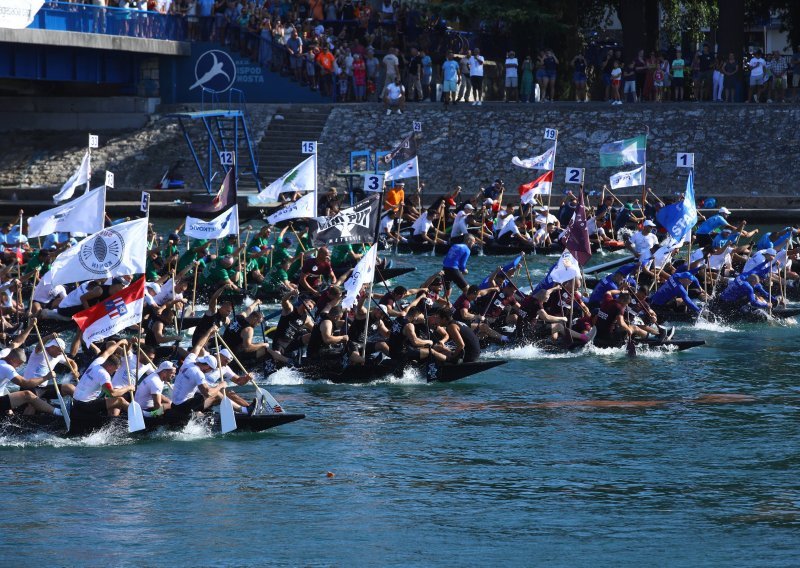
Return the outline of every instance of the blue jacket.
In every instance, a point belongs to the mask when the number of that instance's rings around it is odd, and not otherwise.
[[[672,275],[653,295],[649,303],[654,306],[663,306],[673,299],[680,297],[689,308],[699,314],[700,309],[690,298],[687,291],[679,281],[682,278],[690,278],[697,283],[697,279],[689,273],[685,272],[680,272]]]
[[[769,293],[759,284],[752,286],[748,281],[746,276],[740,275],[730,282],[727,287],[720,296],[720,300],[724,302],[737,302],[745,296],[751,305],[758,308],[767,308],[768,304],[759,300],[754,293],[757,292],[765,297],[769,297]]]
[[[471,253],[471,249],[465,244],[455,244],[449,249],[443,261],[443,268],[455,269],[464,272],[466,269],[466,265]]]

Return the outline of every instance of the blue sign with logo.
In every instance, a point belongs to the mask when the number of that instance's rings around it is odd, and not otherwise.
[[[209,42],[192,43],[191,57],[173,57],[169,62],[162,59],[160,69],[161,97],[165,103],[200,102],[203,96],[203,89],[211,90],[219,94],[220,100],[227,100],[231,88],[243,91],[247,102],[261,103],[274,102],[322,102],[319,93],[303,87],[276,73],[265,70],[255,61],[246,56],[235,53],[221,45]],[[208,92],[204,100],[209,101]]]

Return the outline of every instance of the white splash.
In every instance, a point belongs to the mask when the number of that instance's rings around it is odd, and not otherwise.
[[[486,353],[487,358],[524,360],[535,359],[559,359],[580,357],[583,350],[558,352],[548,351],[534,345],[524,345],[515,347],[502,349]]]
[[[406,367],[400,377],[391,374],[381,379],[374,381],[369,384],[387,384],[396,385],[427,384],[427,381],[422,372],[419,368]]]
[[[268,385],[298,385],[307,384],[315,382],[321,382],[325,383],[329,381],[310,381],[304,378],[304,376],[298,370],[287,367],[284,367],[270,374],[267,378],[262,380],[263,384]]]
[[[735,328],[718,321],[713,321],[702,318],[696,321],[692,327],[698,330],[720,333],[739,333],[741,330]]]

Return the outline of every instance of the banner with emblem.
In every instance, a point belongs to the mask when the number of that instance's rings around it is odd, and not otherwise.
[[[197,218],[186,216],[184,234],[189,237],[200,239],[220,239],[230,235],[237,235],[239,232],[239,224],[238,205],[234,205],[233,207],[217,217],[207,222]]]
[[[142,276],[129,286],[115,294],[93,306],[76,314],[72,318],[82,332],[82,339],[85,345],[102,340],[131,326],[139,324],[141,320],[144,303],[145,278]]]
[[[35,216],[28,218],[28,238],[44,236],[57,232],[78,232],[90,234],[99,231],[104,227],[105,213],[106,191],[104,185],[91,191],[74,200],[54,208],[42,212]]]
[[[273,182],[259,193],[257,195],[248,197],[248,205],[253,206],[274,205],[275,202],[279,200],[281,193],[314,192],[316,187],[316,154],[313,154],[278,179]]]
[[[312,243],[314,247],[334,245],[365,243],[372,243],[374,240],[381,207],[381,195],[373,194],[349,208],[344,209],[332,217],[317,217],[309,220],[312,236]]]
[[[113,225],[90,236],[79,243],[64,250],[53,262],[50,269],[53,274],[52,285],[80,282],[144,273],[147,257],[148,235],[148,217]]]
[[[644,170],[645,166],[642,166],[633,170],[620,172],[613,174],[610,178],[610,183],[611,189],[617,189],[644,185],[645,174]]]
[[[316,199],[316,194],[311,193],[304,196],[273,214],[267,217],[267,221],[273,225],[285,220],[296,218],[311,218],[315,215]]]
[[[543,170],[553,170],[555,161],[556,149],[554,145],[542,154],[529,158],[521,159],[515,155],[512,159],[512,164],[516,166],[528,169]]]
[[[558,261],[551,271],[549,276],[552,281],[560,284],[580,277],[580,266],[578,262],[567,249],[562,254]]]

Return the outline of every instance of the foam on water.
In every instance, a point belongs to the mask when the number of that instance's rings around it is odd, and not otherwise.
[[[392,373],[384,378],[374,381],[368,384],[387,384],[396,385],[427,384],[427,380],[423,375],[420,369],[416,368],[408,367],[403,370],[403,373],[399,378]]]
[[[66,438],[46,432],[38,432],[22,433],[18,435],[5,433],[0,436],[0,447],[14,447],[18,448],[47,446],[54,447],[91,447],[116,446],[132,443],[134,440],[127,435],[127,431],[117,425],[110,425],[86,436],[70,438]]]
[[[735,328],[720,322],[703,319],[698,319],[692,327],[698,330],[720,333],[739,333],[741,330]]]
[[[183,429],[176,431],[164,430],[159,433],[159,437],[176,441],[194,441],[209,438],[213,436],[208,422],[199,420],[192,418]]]
[[[581,356],[581,351],[569,352],[552,352],[544,350],[534,345],[524,345],[515,347],[502,349],[486,353],[487,358],[502,359],[514,359],[519,360],[538,359],[543,358],[554,359],[573,358]]]
[[[314,382],[328,382],[326,381],[310,381],[304,378],[302,374],[298,370],[286,367],[284,367],[270,374],[267,378],[263,380],[263,384],[268,385],[297,385],[308,384]]]

